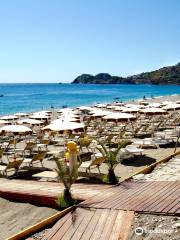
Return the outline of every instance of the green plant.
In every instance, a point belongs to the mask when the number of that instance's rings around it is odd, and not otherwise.
[[[125,140],[119,143],[117,148],[113,150],[107,147],[99,141],[97,139],[98,144],[102,147],[96,147],[106,159],[106,162],[105,162],[108,166],[108,173],[104,178],[103,180],[106,182],[113,184],[114,184],[118,183],[118,179],[115,174],[114,170],[117,165],[119,164],[120,160],[119,158],[118,160],[118,156],[121,149],[122,148],[126,147],[129,143],[130,142]]]
[[[58,197],[57,202],[60,207],[66,207],[74,205],[74,204],[76,201],[77,200],[73,199],[71,192],[71,187],[74,182],[75,182],[78,177],[78,166],[75,166],[73,167],[71,173],[69,167],[65,161],[66,160],[62,160],[56,159],[55,160],[57,167],[56,171],[65,188],[63,194],[62,194]]]
[[[81,149],[84,147],[88,148],[92,141],[92,139],[87,135],[79,139],[80,150]]]

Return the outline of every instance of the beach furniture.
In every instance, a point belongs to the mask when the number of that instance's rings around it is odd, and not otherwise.
[[[138,140],[140,139],[138,139],[133,141],[133,144],[136,145],[137,145],[141,148],[146,148],[153,147],[157,148],[157,146],[153,140],[152,138],[145,138],[143,139]]]
[[[48,180],[50,179],[57,180],[58,179],[58,175],[57,172],[53,171],[45,171],[35,174],[33,174],[32,177],[37,178],[44,178]]]
[[[134,145],[127,145],[125,149],[131,154],[136,155],[141,155],[142,157],[142,153],[145,151],[142,149],[138,148]]]
[[[85,168],[86,172],[90,171],[92,167],[97,167],[100,174],[100,166],[104,161],[105,163],[106,158],[103,156],[99,156],[101,157],[97,157],[91,160],[92,161],[88,161],[82,162],[82,165],[81,163],[80,168]]]
[[[40,144],[39,142],[37,145],[38,150],[41,151],[42,149],[46,149],[47,150],[48,145],[50,142],[50,140],[48,139],[42,139]]]
[[[4,152],[4,150],[0,148],[0,161],[2,161],[2,157]]]
[[[28,155],[28,156],[31,155],[31,152],[32,154],[34,147],[35,149],[36,143],[32,142],[27,142],[26,147],[25,145],[24,149],[16,148],[15,152],[22,156],[23,156],[23,158]]]
[[[42,161],[43,163],[43,161],[46,156],[47,152],[45,151],[41,151],[43,152],[39,152],[36,154],[31,158],[24,158],[23,160],[23,164],[25,164],[29,166],[30,166],[34,165],[32,164],[36,162],[40,162],[43,167]]]
[[[6,165],[0,165],[0,172],[2,175],[9,176],[6,174],[9,174],[7,173],[11,171],[15,171],[15,173],[17,173],[19,169],[21,164],[22,164],[23,160],[17,160],[10,162]]]

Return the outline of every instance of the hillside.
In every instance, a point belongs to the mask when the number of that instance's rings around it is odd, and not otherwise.
[[[111,76],[110,74],[106,73],[100,73],[94,76],[89,74],[83,74],[77,77],[72,83],[75,84],[127,84],[125,83],[132,84],[138,84],[142,83],[155,84],[176,84],[180,85],[180,63],[176,64],[178,65],[172,66],[164,67],[158,70],[157,70],[151,72],[147,72],[136,75],[130,76],[125,78],[117,76]]]

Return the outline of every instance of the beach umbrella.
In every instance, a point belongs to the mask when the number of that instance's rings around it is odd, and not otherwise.
[[[38,120],[34,119],[23,119],[21,120],[20,120],[16,123],[20,124],[24,124],[35,125],[39,125],[43,124],[43,121]]]
[[[163,109],[168,110],[176,110],[180,109],[180,104],[173,103],[169,103],[169,104],[163,107]]]
[[[5,120],[9,121],[18,119],[18,117],[14,115],[6,115],[8,116],[4,116],[0,118],[0,120]]]
[[[10,133],[14,134],[13,135],[14,147],[14,158],[15,156],[15,150],[16,146],[15,135],[24,134],[28,134],[32,132],[33,131],[29,128],[25,126],[19,125],[9,125],[5,126],[1,128],[0,127],[0,132],[5,134]]]
[[[165,114],[168,113],[164,110],[160,108],[152,108],[154,107],[150,108],[149,107],[141,110],[140,109],[140,113],[151,115],[158,114]]]
[[[107,105],[105,104],[96,104],[95,106],[98,108],[106,108]]]
[[[60,123],[53,123],[46,126],[41,129],[44,130],[49,130],[59,132],[67,131],[71,130],[69,131],[78,130],[84,130],[85,126],[83,123],[69,122],[62,122]]]
[[[69,116],[65,117],[61,117],[53,121],[52,122],[52,123],[57,122],[80,122],[80,119],[78,118],[76,118]]]
[[[36,113],[30,116],[28,117],[32,119],[42,120],[46,120],[50,118],[50,115],[49,115],[45,113]]]
[[[19,125],[7,125],[9,126],[5,126],[1,128],[0,127],[0,132],[3,133],[9,133],[20,134],[27,133],[31,133],[32,131],[31,129],[25,126]]]
[[[123,106],[114,106],[114,111],[120,111],[120,112],[124,110],[126,108]]]
[[[134,113],[132,112],[136,113],[139,112],[140,109],[137,107],[124,107],[122,111],[124,113]]]
[[[105,116],[102,118],[108,121],[122,121],[135,120],[136,118],[137,117],[131,114],[125,113],[112,113],[110,114]]]
[[[81,106],[76,108],[82,111],[87,110],[85,111],[90,111],[94,109],[91,107],[85,106]]]
[[[30,114],[24,113],[18,113],[14,114],[15,116],[20,117],[25,117],[29,115]]]
[[[1,120],[0,118],[0,125],[5,125],[10,123],[6,120]]]
[[[159,108],[161,104],[159,103],[149,103],[149,107]]]

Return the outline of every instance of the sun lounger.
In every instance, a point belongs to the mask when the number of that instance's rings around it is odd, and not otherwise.
[[[44,171],[33,175],[32,176],[36,178],[40,178],[53,179],[57,179],[58,177],[58,176],[57,172],[53,171]]]
[[[10,162],[9,161],[8,165],[0,165],[0,170],[1,174],[7,176],[8,172],[11,171],[15,171],[15,173],[17,173],[19,169],[21,164],[22,164],[23,160],[18,160]]]
[[[4,151],[3,149],[0,149],[0,161],[2,161],[2,158]]]
[[[145,151],[142,149],[138,148],[134,145],[127,145],[125,149],[131,154],[136,155],[143,155],[141,154]]]
[[[85,168],[86,172],[90,171],[92,167],[97,167],[100,174],[100,166],[104,161],[105,163],[106,158],[102,156],[98,157],[96,157],[96,158],[90,161],[81,162],[83,163],[80,165],[80,168]]]
[[[36,145],[36,143],[32,142],[28,142],[25,147],[24,149],[17,148],[15,149],[15,153],[17,153],[22,156],[24,157],[25,156],[28,154],[29,156],[31,154]]]
[[[28,166],[32,166],[34,162],[40,162],[43,167],[43,164],[42,163],[45,157],[47,152],[39,152],[36,154],[31,158],[24,158],[23,160],[23,164],[27,164]]]
[[[48,144],[51,142],[47,139],[43,139],[42,141],[41,139],[41,143],[39,143],[38,142],[37,147],[39,151],[43,149],[46,149],[47,151]]]

